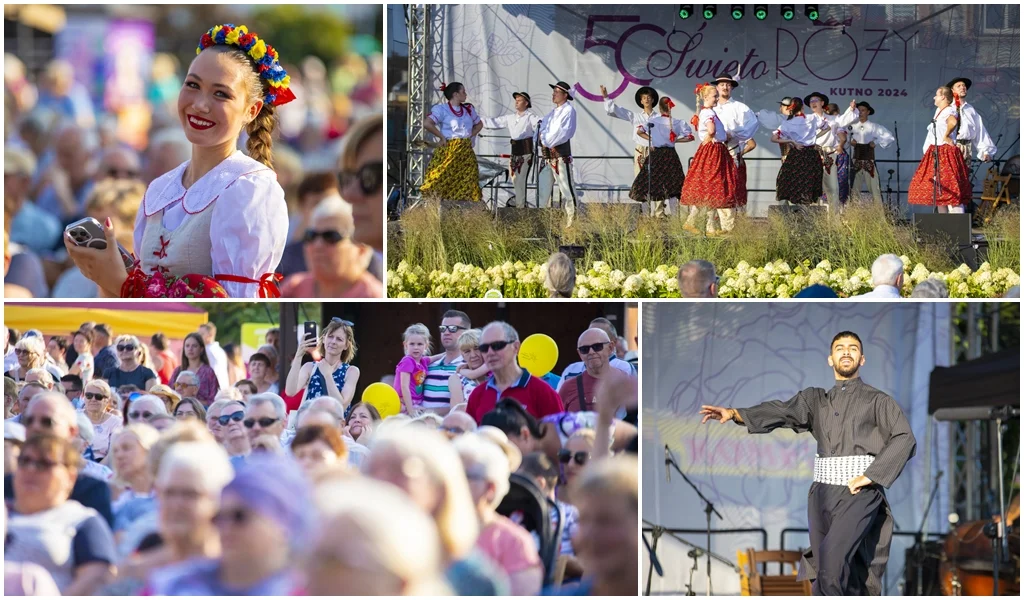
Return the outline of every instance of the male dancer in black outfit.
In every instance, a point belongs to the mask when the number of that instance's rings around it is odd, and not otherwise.
[[[745,425],[749,433],[766,433],[781,427],[813,434],[818,444],[814,469],[814,478],[808,499],[810,545],[803,564],[804,578],[812,579],[814,595],[880,595],[893,529],[893,521],[883,488],[889,488],[915,453],[916,441],[905,416],[893,398],[863,382],[859,376],[859,369],[864,363],[861,340],[854,332],[845,331],[836,335],[832,342],[827,364],[833,368],[836,381],[832,389],[806,388],[788,401],[772,400],[747,408],[734,409],[706,405],[701,407],[702,424],[712,419]]]

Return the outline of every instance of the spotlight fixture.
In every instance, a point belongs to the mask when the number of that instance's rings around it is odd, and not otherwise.
[[[768,10],[766,4],[759,4],[754,6],[754,13],[757,20],[764,20],[767,18]]]
[[[784,4],[780,6],[781,15],[783,19],[787,21],[792,20],[795,16],[795,10],[793,5]]]
[[[743,18],[745,12],[744,5],[732,5],[731,10],[731,15],[734,20],[739,20]]]
[[[808,18],[812,21],[817,21],[819,16],[818,6],[814,4],[808,4],[805,8],[805,13]]]
[[[688,19],[693,13],[693,5],[689,4],[680,4],[679,7],[679,17],[683,19]]]
[[[703,10],[703,17],[707,20],[711,20],[716,16],[717,12],[717,5],[709,5],[705,4]]]

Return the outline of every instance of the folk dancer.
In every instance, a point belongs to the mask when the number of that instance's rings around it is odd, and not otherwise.
[[[436,149],[429,163],[421,190],[423,198],[437,198],[447,200],[460,200],[481,201],[482,195],[479,180],[479,168],[473,146],[473,139],[483,127],[482,119],[472,105],[465,102],[468,94],[464,85],[457,81],[440,86],[447,102],[433,106],[429,115],[423,120],[423,127],[438,139],[433,145]]]
[[[823,130],[831,127],[826,121],[814,114],[804,115],[802,99],[793,97],[785,97],[780,102],[780,112],[788,117],[772,134],[771,141],[780,144],[789,144],[791,147],[777,175],[776,188],[776,199],[781,202],[804,205],[817,203],[822,195],[822,160],[816,145],[817,136]]]
[[[495,118],[482,118],[485,129],[508,129],[511,137],[511,151],[509,159],[509,175],[514,187],[514,197],[509,200],[508,206],[521,207],[526,206],[526,190],[534,159],[533,154],[534,150],[533,146],[540,117],[531,110],[532,104],[529,94],[525,92],[516,92],[512,94],[515,104],[516,112]]]
[[[672,117],[671,111],[675,105],[669,97],[662,97],[658,102],[660,115],[652,118],[649,123],[638,129],[638,136],[645,141],[649,140],[652,149],[649,155],[645,157],[631,187],[629,195],[631,199],[641,202],[650,201],[661,203],[671,199],[678,199],[685,180],[683,169],[679,156],[675,149],[675,144],[694,141],[694,136],[688,124]],[[648,161],[652,166],[648,174]]]
[[[953,91],[948,87],[939,87],[933,100],[936,108],[933,120],[928,127],[924,148],[924,155],[910,183],[908,197],[908,202],[913,205],[934,205],[939,213],[963,213],[967,205],[971,202],[972,192],[967,165],[961,152],[955,145],[957,130],[957,119]],[[936,152],[938,155],[938,189],[935,180]]]
[[[632,123],[634,154],[633,168],[634,176],[638,175],[647,157],[649,150],[648,140],[640,136],[638,132],[649,129],[649,124],[657,117],[656,106],[659,101],[659,94],[653,88],[646,86],[641,87],[635,94],[635,103],[643,110],[635,112],[619,106],[608,96],[606,87],[602,85],[600,89],[604,102],[605,111],[609,116]],[[665,201],[654,201],[650,208],[650,214],[658,218],[666,215]]]
[[[685,178],[680,197],[681,214],[689,213],[683,229],[692,233],[700,233],[696,226],[697,220],[706,217],[709,209],[717,212],[718,220],[707,217],[705,227],[706,234],[712,236],[731,231],[735,223],[734,209],[738,187],[738,177],[736,165],[730,156],[725,144],[727,137],[725,128],[714,109],[719,100],[719,92],[710,82],[697,85],[698,114],[691,121],[697,130],[701,142],[690,166],[689,176]]]
[[[555,84],[548,84],[552,89],[552,102],[556,105],[542,120],[538,133],[540,148],[543,157],[539,165],[538,202],[540,207],[546,208],[550,206],[553,189],[556,181],[561,194],[567,217],[567,228],[573,224],[576,212],[577,199],[572,179],[572,161],[570,141],[576,131],[576,110],[570,103],[573,99],[569,92],[570,88],[567,83],[560,81]]]
[[[821,157],[823,170],[822,183],[823,193],[830,211],[834,212],[838,210],[840,206],[839,184],[837,158],[842,152],[838,131],[851,124],[855,118],[853,114],[843,116],[845,120],[841,121],[836,117],[828,114],[825,109],[829,102],[828,97],[819,92],[815,92],[803,98],[805,107],[810,107],[814,115],[826,123],[828,128],[820,129],[816,135],[815,144]]]
[[[837,141],[837,152],[834,157],[835,161],[838,189],[839,202],[844,205],[848,201],[850,193],[850,158],[846,148],[849,137],[849,133],[845,127],[837,126],[835,130]],[[838,105],[834,103],[829,103],[825,110],[826,114],[833,117],[838,117],[840,114]],[[827,197],[823,195],[822,200],[827,202]]]
[[[756,148],[756,143],[753,138],[758,128],[758,119],[747,105],[731,98],[731,93],[740,83],[727,75],[720,75],[712,82],[719,92],[719,100],[715,111],[727,132],[726,146],[737,167],[738,186],[737,190],[736,209],[744,210],[747,203],[747,168],[743,156]],[[717,214],[712,218],[717,218]]]
[[[853,144],[853,168],[854,176],[852,192],[859,196],[866,182],[872,195],[873,200],[880,203],[882,199],[877,168],[875,161],[875,145],[886,148],[894,142],[894,136],[884,127],[867,119],[876,111],[865,101],[858,102],[851,100],[850,106],[844,115],[840,117],[841,122],[846,122],[853,118],[857,120],[847,127]]]
[[[951,88],[954,95],[954,106],[958,106],[959,128],[956,140],[956,144],[963,154],[966,164],[970,164],[972,157],[972,148],[977,150],[977,158],[984,162],[990,161],[997,154],[997,149],[989,135],[980,116],[972,105],[966,102],[967,93],[972,83],[970,79],[961,77],[953,80],[946,87]]]

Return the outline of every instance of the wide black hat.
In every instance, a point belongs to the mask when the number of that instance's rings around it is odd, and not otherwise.
[[[806,106],[810,106],[810,99],[814,97],[819,97],[822,101],[823,105],[828,105],[829,101],[828,97],[823,94],[819,92],[813,92],[804,98],[804,103]]]
[[[567,95],[569,100],[574,100],[570,92],[570,87],[565,81],[559,81],[555,84],[548,84],[553,89],[558,88],[564,91]]]
[[[875,111],[868,102],[864,101],[859,101],[861,102],[857,102],[855,106],[858,107],[864,106],[865,107],[869,110],[869,115],[871,115],[875,114]]]
[[[521,96],[527,101],[527,108],[532,108],[532,104],[531,99],[528,93],[524,92],[515,92],[511,95],[514,99]]]
[[[718,76],[709,83],[716,85],[719,83],[726,82],[730,83],[733,88],[739,87],[739,83],[728,75],[724,74]]]
[[[950,81],[946,86],[947,87],[951,88],[958,82],[963,82],[968,90],[969,90],[972,84],[972,80],[968,78],[964,77],[957,77]]]
[[[659,99],[659,95],[656,90],[651,87],[647,86],[643,86],[636,91],[635,98],[636,105],[642,108],[641,96],[645,94],[649,94],[653,97],[652,106],[657,106]]]

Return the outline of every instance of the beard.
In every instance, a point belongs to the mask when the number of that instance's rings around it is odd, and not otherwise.
[[[836,373],[845,378],[849,378],[856,374],[859,370],[859,366],[856,361],[851,361],[848,366],[844,367],[841,362],[836,363],[835,368]]]

